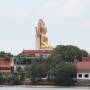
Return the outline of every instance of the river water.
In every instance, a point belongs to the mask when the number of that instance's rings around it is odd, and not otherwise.
[[[48,86],[2,86],[1,85],[0,90],[90,90],[90,87],[62,87]]]

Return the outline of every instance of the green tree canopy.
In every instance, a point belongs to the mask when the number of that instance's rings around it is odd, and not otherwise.
[[[52,61],[55,62],[55,60],[58,64],[58,61],[62,60],[68,62],[74,62],[75,60],[79,61],[82,60],[82,57],[87,57],[88,56],[88,52],[84,50],[82,50],[75,46],[69,45],[64,46],[66,45],[57,45],[53,52],[51,56]]]
[[[56,65],[54,72],[55,72],[55,77],[54,75],[55,79],[55,82],[61,85],[66,85],[64,86],[73,85],[75,83],[74,78],[74,74],[75,76],[76,72],[74,64],[62,62],[60,62],[60,63]]]
[[[47,62],[34,62],[30,65],[26,65],[25,69],[26,75],[26,77],[30,78],[32,82],[37,82],[35,81],[41,80],[41,78],[45,77],[47,74],[48,70],[48,66]]]
[[[6,58],[7,59],[13,56],[11,53],[6,53],[8,52],[1,51],[0,53],[0,57]]]

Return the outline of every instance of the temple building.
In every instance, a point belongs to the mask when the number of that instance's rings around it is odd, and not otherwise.
[[[50,56],[52,52],[52,50],[23,50],[22,53],[19,54],[19,56],[24,58],[25,57],[35,60],[39,61],[40,59],[40,61],[43,60],[47,59],[49,55]]]
[[[46,60],[47,60],[47,59],[51,54],[53,50],[53,47],[51,45],[50,46],[48,42],[47,29],[45,25],[45,22],[41,19],[39,19],[38,26],[37,24],[35,36],[36,40],[36,49],[32,50],[32,49],[27,50],[23,50],[20,54],[17,55],[21,58],[19,59],[22,59],[22,62],[20,63],[25,64],[28,62],[28,64],[30,64],[34,61],[35,61],[39,62],[40,60],[40,62]],[[17,62],[15,63],[19,63],[21,62]]]
[[[78,84],[86,85],[90,85],[90,56],[89,56],[85,58],[80,62],[77,62],[76,67],[77,75],[76,76]]]
[[[1,57],[0,58],[0,73],[9,74],[13,72],[14,68],[14,63],[13,58],[7,58],[9,59]]]
[[[41,19],[39,19],[38,26],[36,28],[36,36],[35,34],[36,42],[36,49],[34,50],[23,50],[22,53],[19,54],[19,56],[25,57],[29,57],[33,59],[41,57],[44,59],[48,57],[51,53],[53,49],[53,48],[50,44],[49,46],[48,42],[47,29],[45,25],[45,22]],[[33,57],[34,57],[35,58],[33,58]]]

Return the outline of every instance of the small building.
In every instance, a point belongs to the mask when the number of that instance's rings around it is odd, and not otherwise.
[[[0,56],[0,73],[9,74],[7,73],[12,73],[13,72],[14,64],[13,59],[11,58],[1,58]]]
[[[23,50],[22,53],[18,54],[20,55],[27,56],[28,57],[41,55],[51,55],[52,51],[51,49],[41,49],[39,50]]]
[[[77,83],[83,85],[90,85],[90,56],[85,58],[80,62],[79,61],[76,65],[77,75]]]
[[[45,60],[50,56],[53,50],[49,49],[41,49],[39,50],[23,50],[18,56],[26,58],[30,58],[32,60],[38,61]]]
[[[41,49],[39,50],[23,50],[20,54],[16,55],[18,56],[14,58],[14,72],[19,65],[22,69],[23,69],[25,65],[29,65],[33,62],[42,62],[46,60],[47,60],[47,58],[51,55],[52,51],[53,50],[47,49],[43,49],[45,50]]]

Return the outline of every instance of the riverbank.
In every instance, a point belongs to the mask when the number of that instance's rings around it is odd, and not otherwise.
[[[81,89],[79,90],[85,89],[83,90],[88,89],[90,90],[90,87],[82,86],[58,86],[46,85],[0,85],[0,88],[58,88],[63,90],[64,89],[71,89],[69,90],[74,89]]]

